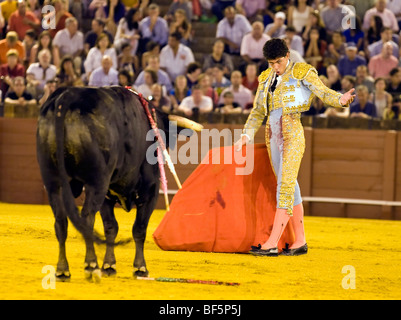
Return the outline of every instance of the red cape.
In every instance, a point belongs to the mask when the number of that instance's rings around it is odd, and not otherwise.
[[[251,246],[261,244],[267,241],[272,228],[276,207],[276,178],[272,170],[265,144],[256,144],[243,149],[244,158],[246,150],[246,164],[236,164],[232,146],[211,150],[202,162],[187,179],[172,201],[168,211],[155,231],[153,237],[157,245],[164,250],[216,252],[240,253],[249,251]],[[286,228],[278,245],[280,251],[286,243],[293,244],[294,236],[290,222]],[[236,170],[247,167],[251,167],[253,161],[253,173],[246,175],[236,175]],[[224,164],[228,159],[233,159],[231,164]],[[254,156],[250,156],[253,152]],[[227,157],[231,154],[231,158]]]

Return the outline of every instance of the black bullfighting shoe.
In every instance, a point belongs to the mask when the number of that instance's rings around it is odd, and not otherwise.
[[[250,249],[249,253],[256,256],[278,256],[278,248],[262,249],[260,244],[257,246],[251,246],[251,251]]]
[[[288,247],[286,243],[286,248],[283,248],[282,255],[289,256],[296,256],[306,254],[308,251],[308,247],[306,243],[304,245],[298,248],[290,249]]]

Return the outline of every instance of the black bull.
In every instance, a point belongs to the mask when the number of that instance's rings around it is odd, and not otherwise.
[[[148,276],[143,250],[148,223],[155,206],[159,191],[159,169],[157,164],[150,164],[146,158],[147,151],[155,141],[147,141],[146,136],[151,128],[147,116],[137,95],[120,86],[108,88],[79,88],[59,89],[51,95],[41,109],[38,121],[37,140],[37,155],[42,177],[55,218],[55,230],[59,245],[59,257],[56,274],[57,280],[68,280],[70,275],[68,262],[66,256],[65,245],[67,234],[68,218],[83,236],[86,244],[85,275],[89,278],[100,279],[101,274],[111,275],[116,273],[114,249],[118,226],[114,213],[114,207],[117,202],[128,212],[134,204],[138,210],[132,232],[136,247],[136,252],[134,262],[135,276]],[[93,242],[106,243],[106,251],[101,271],[98,265]],[[157,126],[167,134],[169,126],[168,115],[157,109]],[[105,240],[94,232],[95,213],[100,211],[104,226]],[[85,189],[85,200],[80,214],[74,200]]]

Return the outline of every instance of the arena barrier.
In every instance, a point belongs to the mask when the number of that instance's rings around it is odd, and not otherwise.
[[[389,130],[343,129],[325,129],[305,127],[306,148],[299,175],[299,181],[307,215],[337,217],[388,219],[401,220],[401,132]],[[36,119],[0,118],[0,202],[31,204],[48,204],[47,196],[42,183],[36,158]],[[182,184],[198,165],[205,154],[199,152],[194,156],[189,154],[196,149],[206,152],[212,147],[230,145],[241,130],[243,124],[218,123],[216,124],[205,124],[205,129],[219,133],[216,139],[199,139],[188,138],[184,141],[178,141],[176,151],[188,154],[186,165],[179,161],[175,166]],[[174,194],[173,190],[178,189],[170,172],[166,169],[170,201]],[[260,128],[255,138],[255,143],[264,143],[264,128]],[[157,208],[164,209],[165,205],[163,197],[159,197]],[[78,201],[82,204],[82,197]]]

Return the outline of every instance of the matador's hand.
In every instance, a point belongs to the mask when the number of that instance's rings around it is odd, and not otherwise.
[[[354,88],[345,93],[341,96],[340,101],[341,105],[345,106],[349,106],[353,101],[355,97],[356,96],[351,94],[356,90]]]

